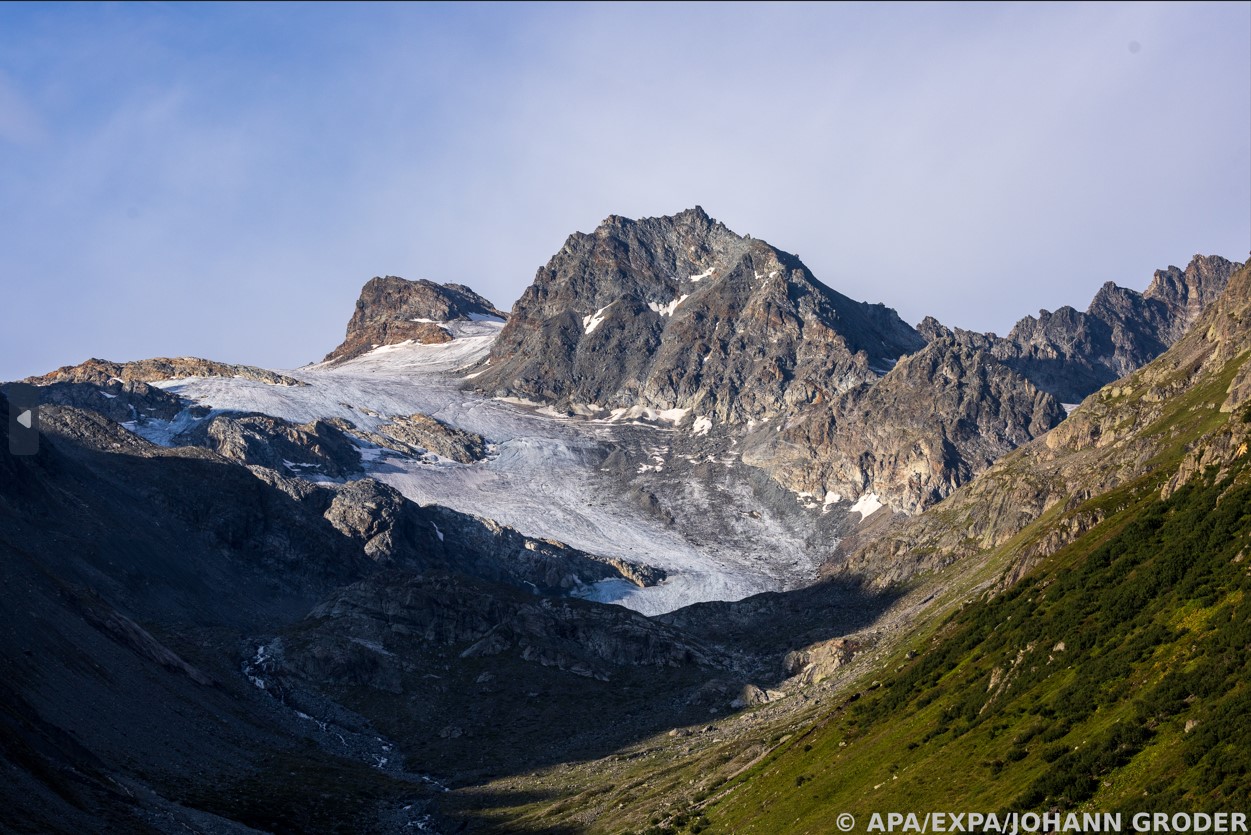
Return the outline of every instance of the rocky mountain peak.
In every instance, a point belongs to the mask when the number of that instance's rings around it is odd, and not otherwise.
[[[920,347],[925,341],[889,308],[857,302],[819,283],[798,258],[758,240],[739,236],[698,207],[671,216],[634,220],[612,216],[589,235],[576,232],[541,270],[516,305],[492,351],[490,365],[476,381],[483,390],[550,402],[563,407],[584,405],[695,410],[730,423],[774,413],[788,405],[824,399],[882,375],[897,358]]]
[[[1206,256],[1197,253],[1183,271],[1171,265],[1166,270],[1157,270],[1143,297],[1150,300],[1158,300],[1168,307],[1172,313],[1170,325],[1170,342],[1179,338],[1199,316],[1203,310],[1220,296],[1226,287],[1231,277],[1241,265],[1218,256]]]
[[[413,281],[394,276],[372,278],[363,287],[348,325],[344,342],[325,357],[324,362],[343,362],[381,345],[395,344],[409,340],[428,344],[448,342],[454,337],[444,325],[449,322],[484,317],[507,318],[505,314],[467,286],[453,283],[441,284],[422,279]]]

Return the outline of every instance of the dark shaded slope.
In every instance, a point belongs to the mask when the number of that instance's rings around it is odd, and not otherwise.
[[[229,820],[259,822],[260,797],[233,796],[222,787],[240,780],[279,781],[277,769],[302,763],[339,772],[375,797],[419,798],[426,792],[318,751],[295,721],[237,673],[240,635],[300,615],[328,590],[359,575],[369,564],[326,524],[242,469],[201,451],[154,455],[150,447],[102,418],[68,410],[46,409],[41,418],[46,433],[39,456],[25,460],[1,455],[0,510],[0,678],[5,684],[0,740],[7,775],[0,798],[8,825],[39,831],[184,831],[183,825],[209,832],[243,831]],[[375,801],[347,804],[325,819],[376,830],[381,809]],[[287,791],[313,807],[320,803],[312,787],[293,786]]]

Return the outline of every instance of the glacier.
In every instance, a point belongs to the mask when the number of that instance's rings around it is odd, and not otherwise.
[[[682,430],[673,427],[684,415],[630,411],[668,425],[568,415],[521,402],[492,398],[467,388],[475,366],[484,362],[503,322],[482,319],[447,323],[455,338],[448,343],[384,345],[342,364],[315,364],[284,372],[307,386],[279,386],[238,378],[185,378],[156,384],[215,412],[259,412],[301,424],[319,418],[344,418],[363,430],[375,431],[394,416],[421,413],[487,438],[494,444],[488,460],[468,465],[445,460],[423,461],[361,442],[364,473],[390,485],[418,504],[438,504],[514,527],[530,537],[555,539],[589,552],[662,568],[668,577],[656,586],[640,587],[622,580],[604,581],[577,592],[584,598],[623,605],[645,614],[659,614],[696,602],[739,599],[759,592],[784,590],[813,582],[820,558],[835,545],[827,515],[760,498],[760,480],[732,454],[715,456],[694,478],[695,456],[670,453],[668,442],[678,431],[699,439],[708,434],[704,419]],[[637,451],[627,477],[604,466],[611,450]],[[158,443],[172,437],[172,429],[149,425],[143,433]],[[661,509],[640,507],[640,495],[658,497]]]

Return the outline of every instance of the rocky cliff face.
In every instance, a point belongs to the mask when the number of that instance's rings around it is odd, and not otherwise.
[[[697,208],[669,217],[633,220],[613,215],[590,234],[573,234],[522,295],[493,348],[488,367],[474,382],[485,391],[545,401],[563,407],[688,409],[721,422],[741,423],[805,404],[824,401],[881,375],[898,357],[920,348],[924,341],[890,309],[854,301],[818,283],[798,259],[763,242],[735,234]]]
[[[1181,337],[1207,306],[1222,293],[1231,276],[1241,265],[1216,256],[1196,255],[1184,271],[1173,266],[1156,272],[1148,289],[1141,293],[1108,282],[1098,291],[1086,313],[1067,306],[1052,312],[1044,310],[1036,317],[1028,316],[1020,320],[1005,339],[994,339],[991,349],[997,358],[1063,402],[1077,403],[1098,388],[1129,373],[1155,358]]]
[[[363,287],[343,343],[325,357],[325,362],[343,362],[381,345],[396,344],[410,340],[422,343],[443,343],[452,340],[452,335],[442,324],[452,321],[483,317],[505,318],[505,314],[498,310],[487,300],[466,286],[457,284],[439,284],[425,280],[412,281],[393,276],[374,277]]]
[[[919,352],[903,359],[877,383],[845,393],[829,408],[809,408],[780,427],[758,429],[748,437],[743,461],[767,467],[782,482],[818,496],[853,498],[871,492],[893,509],[913,514],[945,497],[1006,453],[1059,424],[1065,414],[1055,399],[1032,385],[984,350],[984,341],[966,335],[937,338]]]

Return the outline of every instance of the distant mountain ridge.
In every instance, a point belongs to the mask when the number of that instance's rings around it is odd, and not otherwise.
[[[194,377],[240,377],[274,385],[304,385],[289,376],[253,366],[225,363],[193,357],[156,358],[120,363],[94,358],[74,366],[65,366],[46,374],[27,378],[25,382],[40,385],[63,383],[86,383],[105,387],[118,383],[147,383]]]
[[[1178,339],[1225,288],[1232,274],[1243,265],[1218,256],[1195,255],[1184,271],[1174,266],[1156,272],[1148,288],[1140,293],[1107,281],[1095,296],[1085,314],[1067,306],[1020,319],[1005,339],[993,339],[990,350],[997,358],[1064,402],[1077,403],[1105,384],[1125,376],[1161,354]]]

